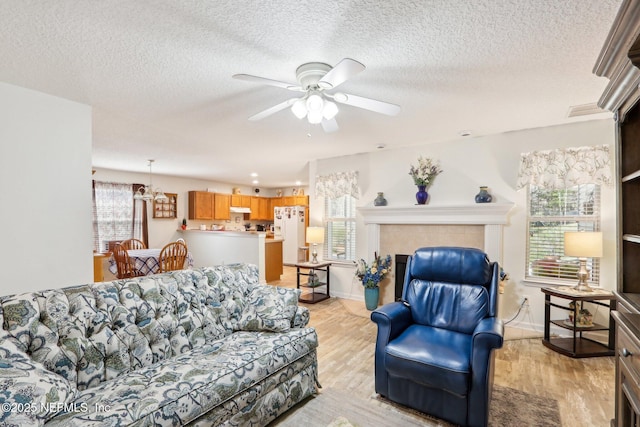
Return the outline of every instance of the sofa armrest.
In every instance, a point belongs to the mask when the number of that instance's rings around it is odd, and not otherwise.
[[[292,328],[302,328],[306,327],[310,319],[310,313],[307,307],[298,306],[295,314],[292,320],[291,325]]]

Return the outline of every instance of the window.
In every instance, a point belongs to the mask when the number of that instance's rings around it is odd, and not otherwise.
[[[576,284],[579,262],[577,258],[564,256],[564,231],[600,231],[600,186],[596,184],[583,184],[565,189],[548,189],[533,185],[529,185],[528,204],[528,228],[526,270],[525,279],[564,284]],[[599,258],[587,258],[587,267],[590,271],[590,283],[599,285]]]
[[[133,237],[147,242],[146,235],[146,213],[143,200],[133,200],[133,184],[110,183],[94,181],[93,207],[94,249],[99,252],[106,250],[108,241],[126,240]]]
[[[355,259],[356,221],[356,200],[353,196],[347,195],[335,198],[325,197],[325,218],[324,220],[325,228],[324,259],[329,260],[346,261]]]

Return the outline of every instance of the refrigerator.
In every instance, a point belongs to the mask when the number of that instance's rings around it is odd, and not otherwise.
[[[295,265],[298,261],[299,248],[306,246],[305,237],[305,207],[301,206],[289,206],[277,207],[274,207],[274,237],[283,239],[282,248],[283,246],[283,264],[290,265]]]

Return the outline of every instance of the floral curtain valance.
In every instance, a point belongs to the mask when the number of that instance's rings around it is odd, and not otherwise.
[[[597,184],[612,185],[612,178],[611,165],[608,145],[600,145],[572,148],[539,151],[521,154],[518,178],[516,189],[522,189],[529,184],[552,189],[561,189],[583,184]]]
[[[338,172],[327,175],[316,175],[315,191],[316,197],[323,197],[336,198],[346,195],[350,195],[356,199],[359,199],[360,190],[358,186],[358,171],[352,171],[350,172]]]

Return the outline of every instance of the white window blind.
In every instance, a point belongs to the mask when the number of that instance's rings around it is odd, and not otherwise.
[[[335,198],[325,197],[325,217],[324,221],[325,227],[324,259],[329,260],[355,260],[356,224],[356,200],[353,196],[347,195]]]
[[[568,231],[600,231],[600,186],[595,184],[585,184],[563,189],[548,189],[533,185],[529,185],[528,204],[528,222],[526,272],[524,279],[562,284],[576,284],[579,262],[577,258],[564,256],[564,233]],[[587,258],[587,266],[590,271],[589,282],[599,286],[600,272],[599,258]]]

